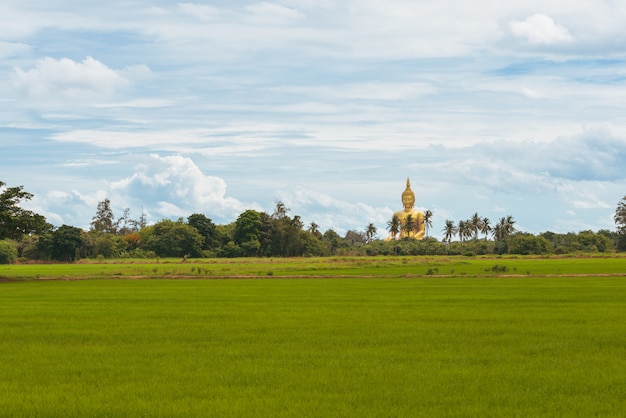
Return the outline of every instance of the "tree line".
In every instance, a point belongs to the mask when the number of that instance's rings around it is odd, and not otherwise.
[[[427,236],[432,226],[432,211],[424,212],[425,239],[382,240],[377,238],[377,228],[371,222],[361,231],[349,230],[342,236],[332,229],[322,232],[315,222],[305,225],[299,215],[289,216],[290,209],[279,201],[271,214],[254,210],[247,210],[240,214],[234,222],[223,225],[216,224],[204,214],[197,213],[177,220],[164,219],[148,226],[143,211],[138,220],[130,217],[130,209],[125,209],[120,217],[115,217],[109,199],[99,202],[88,231],[67,224],[56,228],[47,222],[45,217],[22,208],[21,203],[34,197],[20,186],[7,188],[0,180],[0,263],[34,260],[55,260],[69,262],[82,258],[165,257],[284,257],[350,255],[430,255],[533,254],[626,251],[626,195],[618,204],[615,214],[616,231],[602,230],[563,234],[548,232],[537,235],[517,231],[513,216],[502,217],[496,224],[476,213],[468,219],[459,221],[445,220],[442,241]],[[386,227],[392,234],[403,228],[414,228],[414,225],[400,225],[392,220]]]

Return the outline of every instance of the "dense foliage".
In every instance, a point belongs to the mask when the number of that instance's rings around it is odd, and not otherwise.
[[[509,215],[492,224],[489,219],[474,213],[470,218],[456,222],[445,219],[442,241],[429,237],[420,241],[408,239],[396,240],[378,240],[376,227],[370,222],[362,231],[349,230],[342,236],[332,229],[321,231],[315,221],[306,227],[298,214],[292,217],[284,203],[278,201],[272,214],[251,210],[244,211],[233,223],[217,226],[206,215],[197,213],[177,220],[164,219],[152,225],[147,226],[143,212],[139,220],[132,219],[127,208],[119,219],[115,217],[108,198],[98,204],[88,232],[66,224],[54,229],[42,216],[21,208],[20,203],[33,197],[19,186],[8,188],[0,181],[0,241],[0,262],[10,263],[18,259],[72,261],[80,258],[165,257],[273,257],[351,255],[474,255],[497,254],[563,254],[575,252],[607,252],[626,249],[626,197],[619,202],[615,215],[617,231],[606,230],[561,234],[548,231],[538,235],[517,231],[513,217]],[[392,219],[386,227],[391,236],[396,235],[405,227]],[[432,211],[425,211],[425,225],[432,229]]]
[[[0,240],[0,264],[9,264],[14,263],[17,259],[18,254],[17,249],[15,243],[9,240]]]
[[[18,205],[25,200],[29,200],[33,197],[30,193],[23,191],[23,186],[11,187],[5,187],[5,183],[0,180],[0,239],[19,239],[28,234],[39,234],[44,233],[50,230],[52,226],[46,222],[44,217],[33,212],[22,208]]]

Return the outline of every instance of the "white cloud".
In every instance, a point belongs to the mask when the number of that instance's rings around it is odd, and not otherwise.
[[[42,196],[51,189],[79,190],[83,199],[51,197],[49,215],[71,223],[88,225],[99,198],[110,194],[113,205],[130,206],[136,214],[142,204],[155,221],[160,216],[182,216],[193,211],[224,213],[219,220],[231,221],[248,200],[271,206],[274,190],[288,183],[310,185],[324,195],[298,196],[280,193],[303,218],[337,229],[361,229],[370,221],[385,223],[386,204],[398,209],[400,191],[389,192],[391,183],[418,174],[423,178],[420,204],[437,209],[436,222],[444,215],[465,217],[482,208],[490,216],[513,213],[523,225],[543,230],[571,208],[583,219],[606,217],[626,186],[626,128],[624,122],[624,62],[626,2],[528,0],[524,2],[377,0],[245,0],[233,2],[160,2],[158,9],[149,1],[95,3],[55,0],[5,0],[0,5],[0,66],[0,125],[7,127],[0,142],[0,164],[17,185],[27,178]],[[605,122],[614,133],[597,130],[580,135],[581,126],[600,126]],[[237,202],[230,202],[223,186],[227,181]],[[193,160],[165,159],[167,154],[183,155]],[[529,59],[528,50],[540,51]],[[152,151],[162,157],[146,157]]]
[[[218,177],[205,175],[195,163],[189,158],[178,156],[162,156],[154,154],[145,163],[137,166],[135,173],[128,177],[110,184],[111,192],[118,196],[119,200],[133,202],[137,205],[146,206],[162,216],[187,216],[193,213],[204,213],[211,217],[216,217],[220,219],[229,219],[251,207],[234,198],[226,196],[226,184],[224,180]]]
[[[524,21],[517,21],[509,23],[512,32],[515,37],[523,39],[531,44],[548,45],[571,42],[573,39],[568,30],[564,27],[555,23],[553,19],[543,14],[536,14],[526,18]]]
[[[14,74],[14,82],[18,88],[25,91],[31,96],[49,98],[60,96],[76,100],[82,100],[97,97],[110,95],[130,85],[130,81],[122,76],[99,61],[88,57],[80,63],[67,58],[57,59],[48,57],[37,60],[35,67],[27,70],[15,67]]]

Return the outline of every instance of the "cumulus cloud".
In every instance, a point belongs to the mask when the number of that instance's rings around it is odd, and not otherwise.
[[[207,175],[189,158],[176,155],[172,156],[161,156],[153,153],[146,162],[137,166],[134,174],[121,180],[111,183],[110,187],[112,192],[120,196],[120,200],[132,201],[135,205],[148,207],[153,212],[162,217],[170,217],[187,216],[193,213],[203,213],[210,217],[220,219],[229,219],[249,208],[237,199],[226,196],[226,184],[223,179]]]
[[[59,226],[63,224],[68,224],[84,228],[88,228],[90,220],[95,213],[97,203],[106,197],[106,190],[94,190],[84,191],[76,190],[50,190],[42,196],[35,195],[34,201],[37,206],[37,212],[42,214],[53,224]],[[76,221],[80,218],[80,223]]]
[[[130,81],[101,62],[91,57],[87,57],[80,63],[67,58],[58,59],[47,57],[38,60],[33,68],[26,70],[19,68],[14,68],[14,82],[17,87],[34,97],[44,97],[49,98],[59,96],[67,98],[80,100],[103,96],[108,96],[130,85]]]
[[[549,45],[570,42],[574,39],[566,28],[558,24],[550,17],[543,14],[536,14],[526,18],[524,21],[516,21],[510,23],[510,28],[514,36],[524,40],[531,44],[545,45]]]

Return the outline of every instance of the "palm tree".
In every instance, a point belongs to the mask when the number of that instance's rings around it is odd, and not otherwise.
[[[492,234],[495,241],[503,241],[507,252],[509,251],[508,241],[508,237],[513,234],[516,230],[514,226],[515,222],[512,216],[508,215],[507,217],[502,217],[492,230]]]
[[[395,239],[398,234],[400,231],[401,226],[400,225],[400,221],[398,215],[394,214],[391,219],[387,224],[387,229],[390,233],[392,238]]]
[[[432,221],[431,219],[433,215],[432,211],[428,210],[425,210],[424,215],[424,225],[425,227],[426,237],[428,237],[428,234],[429,228],[432,228]]]
[[[481,233],[485,234],[485,241],[487,240],[487,236],[490,231],[491,231],[490,220],[486,217],[484,218],[483,218],[480,225],[480,229]]]
[[[367,242],[371,242],[376,234],[377,230],[373,223],[369,223],[365,233],[367,240]]]
[[[449,244],[450,246],[451,240],[457,233],[458,229],[455,225],[454,221],[450,220],[446,220],[445,222],[445,226],[443,230],[444,234],[444,240],[448,242],[448,246]]]
[[[469,222],[470,222],[471,229],[473,233],[474,240],[478,240],[478,234],[482,220],[479,216],[477,212],[472,216],[472,217]]]
[[[508,236],[513,234],[516,230],[514,226],[515,222],[515,221],[511,215],[508,215],[505,222],[506,228],[506,235]]]
[[[461,220],[458,222],[458,226],[457,228],[459,237],[461,242],[464,242],[464,240],[466,236],[467,230],[467,226],[466,221]]]
[[[402,231],[404,232],[406,237],[410,237],[412,233],[416,231],[419,227],[418,223],[418,219],[414,219],[412,215],[413,214],[408,214],[405,219],[405,220],[401,226]]]
[[[509,236],[517,231],[514,226],[515,222],[512,216],[508,215],[507,217],[502,217],[492,230],[492,235],[496,241],[501,240],[505,240]]]
[[[492,229],[492,235],[495,241],[498,241],[503,239],[505,235],[505,229],[506,219],[504,218],[500,218],[499,222],[495,224],[493,228]]]

